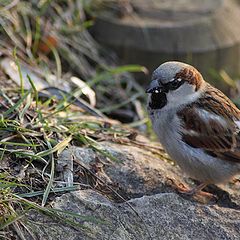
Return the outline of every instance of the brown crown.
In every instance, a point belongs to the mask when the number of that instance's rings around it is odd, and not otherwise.
[[[197,91],[200,87],[203,81],[202,75],[194,68],[184,68],[184,69],[180,71],[180,72],[176,74],[175,78],[180,78],[186,81],[190,84],[195,86],[195,91]]]

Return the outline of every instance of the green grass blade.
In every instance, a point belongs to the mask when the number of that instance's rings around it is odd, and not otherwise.
[[[36,103],[36,108],[38,108],[38,100],[39,100],[38,96],[38,92],[34,83],[30,77],[31,76],[27,75],[27,78],[33,90]]]
[[[114,67],[116,68],[107,69],[110,73],[115,74],[120,74],[126,72],[140,72],[147,73],[148,71],[144,66],[136,65],[123,65],[125,66]]]
[[[54,178],[55,166],[54,160],[53,153],[50,154],[51,168],[49,181],[43,195],[42,203],[42,207],[44,207],[47,201],[50,191],[52,187]],[[52,147],[51,144],[47,141],[48,146],[51,151]]]
[[[24,119],[24,116],[26,112],[30,106],[32,102],[31,94],[29,94],[26,99],[25,105],[24,106],[22,110],[19,114],[19,117],[20,123],[23,123]]]
[[[13,214],[7,217],[7,221],[6,219],[3,224],[2,222],[0,225],[0,230],[2,230],[6,228],[8,226],[9,226],[15,222],[21,219],[25,214],[25,213],[19,215],[19,214],[17,215],[13,213]]]
[[[13,187],[19,186],[23,187],[27,187],[27,185],[23,184],[21,184],[13,182],[6,181],[1,179],[0,182],[0,188]]]
[[[80,219],[81,220],[94,223],[106,224],[107,222],[107,221],[100,219],[96,219],[95,217],[91,216],[87,216],[81,215],[76,213],[63,210],[54,208],[52,209],[48,209],[53,212],[63,213],[65,215],[70,216],[76,218],[76,217]]]
[[[57,145],[50,149],[48,149],[44,151],[37,153],[36,156],[41,157],[42,157],[46,156],[55,152],[61,152],[66,146],[67,148],[68,143],[72,140],[72,136],[70,136],[68,137],[61,142],[57,144]]]
[[[19,146],[32,147],[36,147],[41,145],[39,144],[31,144],[25,143],[11,142],[4,142],[0,141],[0,146],[1,144],[5,145],[9,145],[12,146],[10,145]]]
[[[15,60],[15,62],[17,66],[20,80],[20,86],[22,97],[24,94],[24,82],[22,74],[20,65],[19,61],[17,57],[16,50],[17,52],[16,48],[16,46],[13,51],[13,55]]]
[[[18,110],[19,107],[24,101],[28,96],[30,93],[30,91],[27,91],[17,102],[16,104],[15,104],[5,112],[4,112],[3,116],[6,117],[11,113],[16,110]]]
[[[50,191],[50,193],[56,193],[69,192],[79,190],[79,186],[68,186],[66,187],[56,188],[52,188]],[[36,191],[32,192],[19,194],[16,194],[20,197],[27,198],[30,198],[43,195],[44,193],[44,191]]]

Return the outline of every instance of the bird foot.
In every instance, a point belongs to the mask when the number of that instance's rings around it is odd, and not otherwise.
[[[171,178],[171,187],[172,187],[179,193],[184,197],[191,198],[202,203],[206,203],[215,202],[219,199],[213,194],[208,192],[202,191],[203,188],[207,186],[208,185],[203,183],[191,189],[190,189],[183,184],[182,183],[178,184],[176,184]]]

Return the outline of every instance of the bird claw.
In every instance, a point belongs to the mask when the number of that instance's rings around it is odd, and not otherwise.
[[[188,188],[182,183],[176,183],[173,179],[169,178],[168,178],[166,183],[172,188],[176,191],[180,193],[184,193],[188,192],[189,188]]]
[[[170,182],[171,187],[184,197],[190,197],[193,199],[202,203],[216,202],[218,199],[218,197],[211,193],[203,191],[201,190],[207,185],[205,184],[201,184],[191,189],[187,187],[182,183],[175,183],[174,180],[170,179],[168,179],[171,183]]]

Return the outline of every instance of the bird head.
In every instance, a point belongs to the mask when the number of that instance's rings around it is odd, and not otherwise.
[[[149,94],[149,99],[148,104],[150,109],[155,110],[164,108],[165,106],[172,107],[177,107],[185,103],[193,102],[202,90],[205,83],[201,74],[195,68],[190,65],[181,62],[171,61],[162,64],[153,72],[152,76],[152,80],[149,86],[145,92]]]

